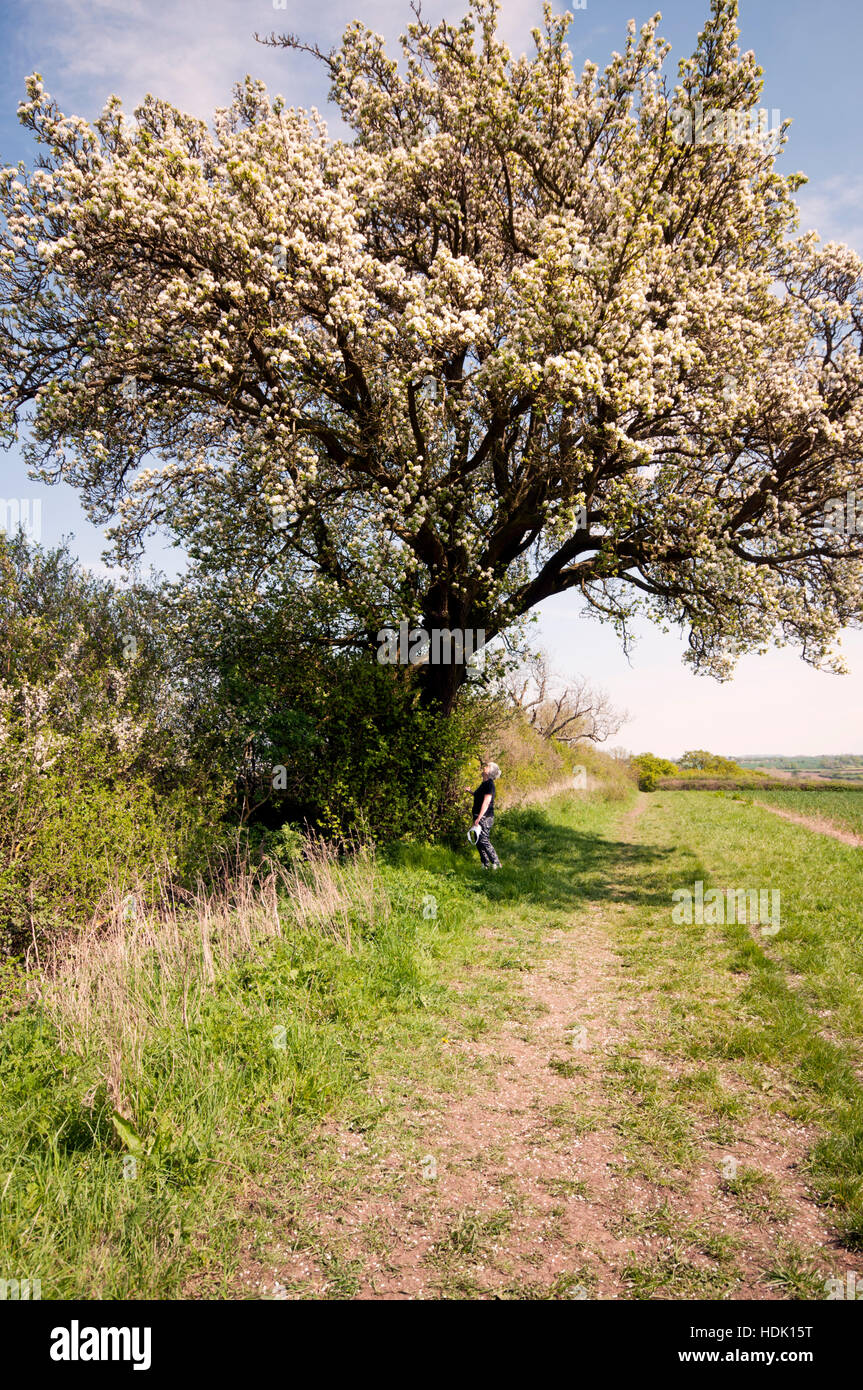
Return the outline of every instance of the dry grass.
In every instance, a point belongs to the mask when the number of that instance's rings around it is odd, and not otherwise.
[[[41,1000],[65,1050],[104,1057],[104,1076],[112,1102],[123,1109],[123,1079],[139,1074],[147,1041],[158,1031],[176,1026],[178,998],[185,1032],[197,1021],[204,999],[217,974],[267,940],[298,931],[313,931],[333,937],[350,953],[356,916],[387,915],[387,902],[378,879],[372,846],[356,842],[345,857],[319,839],[307,838],[299,861],[290,870],[270,861],[257,868],[239,854],[223,861],[209,886],[200,881],[195,892],[183,892],[164,873],[155,877],[160,891],[146,903],[143,893],[114,893],[104,899],[87,928],[59,941],[41,968]]]

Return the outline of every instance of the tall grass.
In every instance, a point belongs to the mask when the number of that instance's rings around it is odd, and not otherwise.
[[[493,751],[502,768],[502,776],[498,788],[500,809],[521,808],[544,801],[558,794],[573,792],[575,771],[582,769],[586,780],[585,790],[608,800],[624,800],[632,794],[636,780],[628,765],[613,758],[588,742],[571,745],[544,738],[528,724],[523,715],[517,711],[499,734]]]
[[[231,1238],[238,1192],[255,1190],[260,1173],[278,1163],[278,1184],[290,1186],[308,1127],[343,1106],[366,1108],[371,1049],[390,1018],[417,1003],[423,988],[422,916],[415,901],[394,909],[370,846],[358,845],[342,856],[318,841],[308,841],[301,859],[288,869],[271,863],[256,868],[237,855],[210,885],[182,895],[165,879],[158,901],[120,894],[102,904],[88,930],[54,947],[31,973],[25,996],[7,1000],[5,1025],[0,1032],[0,1084],[5,1098],[0,1121],[0,1278],[40,1278],[44,1297],[165,1297],[201,1275],[217,1282],[235,1254]]]
[[[124,1081],[139,1076],[148,1044],[159,1031],[173,1027],[178,1012],[186,1033],[201,1023],[206,1000],[215,983],[236,961],[259,950],[266,941],[283,940],[293,932],[329,936],[350,954],[355,923],[387,919],[388,901],[379,884],[372,845],[355,842],[346,856],[318,838],[305,839],[302,857],[290,869],[268,860],[255,867],[241,851],[223,860],[209,886],[200,881],[196,892],[182,892],[164,868],[148,876],[150,906],[145,906],[144,893],[111,893],[104,898],[87,929],[51,946],[49,958],[41,963],[42,984],[38,996],[62,1050],[99,1059],[109,1099],[121,1110],[125,1104]],[[160,887],[153,900],[152,882]]]

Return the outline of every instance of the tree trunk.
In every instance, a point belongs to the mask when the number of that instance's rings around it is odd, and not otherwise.
[[[465,663],[437,663],[433,664],[429,662],[422,667],[422,702],[426,708],[448,715],[452,712],[460,689],[467,679]]]

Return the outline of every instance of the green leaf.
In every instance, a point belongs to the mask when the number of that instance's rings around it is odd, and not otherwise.
[[[145,1153],[142,1141],[130,1122],[114,1110],[112,1114],[112,1121],[119,1137],[129,1152],[139,1157],[144,1157]]]

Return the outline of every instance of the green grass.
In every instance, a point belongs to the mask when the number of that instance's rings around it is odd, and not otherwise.
[[[763,1173],[754,1167],[743,1165],[734,1176],[724,1179],[724,1187],[733,1197],[746,1216],[753,1221],[785,1222],[791,1212],[783,1198],[778,1182],[773,1175]]]
[[[641,1300],[660,1298],[673,1299],[721,1299],[728,1296],[734,1289],[738,1276],[734,1268],[698,1262],[689,1258],[679,1243],[654,1256],[644,1257],[633,1256],[623,1265],[622,1276],[631,1298]]]
[[[59,1030],[47,1008],[8,1010],[0,1032],[0,1246],[4,1253],[0,1278],[40,1278],[44,1298],[158,1298],[235,1295],[241,1261],[264,1262],[278,1233],[327,1260],[327,1297],[350,1297],[362,1286],[362,1258],[346,1242],[326,1241],[303,1203],[310,1181],[335,1210],[364,1184],[380,1196],[396,1193],[401,1175],[379,1160],[397,1141],[401,1164],[415,1172],[426,1150],[416,1108],[423,1097],[463,1096],[507,1063],[505,1029],[529,1037],[538,1013],[522,986],[550,931],[601,919],[621,960],[621,991],[639,1001],[627,1037],[599,1063],[605,1101],[596,1112],[579,1094],[584,1065],[561,1049],[547,1064],[561,1080],[561,1097],[542,1113],[551,1142],[575,1142],[597,1128],[615,1125],[628,1172],[650,1182],[678,1209],[710,1143],[733,1155],[749,1124],[779,1115],[813,1126],[807,1179],[846,1242],[863,1249],[863,908],[858,851],[720,794],[658,792],[626,839],[618,831],[621,805],[578,796],[500,817],[494,838],[505,867],[485,875],[470,851],[399,844],[379,857],[376,898],[357,892],[341,927],[324,914],[300,921],[283,902],[284,934],[229,957],[214,938],[211,978],[164,977],[154,956],[129,983],[129,996],[142,1001],[136,1032]],[[668,1250],[634,1252],[620,1271],[622,1297],[727,1298],[737,1282],[734,1241],[709,1224],[675,1219],[662,1204],[647,1221],[671,1234]],[[444,1297],[488,1297],[482,1259],[507,1241],[512,1210],[453,1215],[431,1267]],[[672,892],[701,878],[705,885],[779,887],[783,926],[773,937],[746,923],[681,926],[672,922]],[[770,1237],[784,1217],[784,1195],[740,1155],[740,1167],[724,1188],[739,1212]],[[819,1283],[811,1252],[779,1244],[765,1282],[786,1297],[803,1297]],[[515,1277],[495,1297],[582,1297],[596,1273],[571,1262],[554,1287]],[[367,1169],[345,1164],[331,1133],[334,1124],[364,1139]],[[577,1175],[546,1190],[554,1197],[591,1199]],[[112,1118],[118,1095],[127,1129]]]
[[[825,1296],[824,1280],[822,1275],[806,1252],[793,1242],[779,1241],[776,1255],[766,1274],[767,1279],[784,1299],[806,1301],[823,1300]]]
[[[827,787],[820,789],[799,789],[792,787],[759,791],[753,794],[755,800],[807,817],[822,819],[850,832],[863,836],[863,786],[843,788]]]
[[[238,1247],[257,1209],[276,1222],[290,1219],[310,1162],[326,1180],[327,1150],[313,1139],[322,1122],[334,1118],[356,1132],[371,1136],[386,1114],[410,1100],[419,1084],[461,1093],[469,1082],[448,1051],[447,1037],[477,1038],[506,1019],[530,1021],[523,998],[504,983],[525,966],[518,955],[506,960],[502,978],[492,963],[500,948],[477,950],[478,931],[506,912],[526,926],[525,948],[592,896],[591,875],[601,878],[606,831],[617,809],[593,798],[571,798],[572,807],[559,822],[533,810],[501,816],[495,840],[506,867],[492,878],[469,850],[400,845],[383,855],[377,872],[386,913],[353,909],[350,941],[324,921],[299,924],[283,903],[287,924],[282,940],[262,940],[240,957],[222,963],[216,940],[212,980],[161,980],[158,962],[150,958],[130,986],[145,1015],[162,998],[161,1018],[145,1019],[141,1037],[83,1037],[73,1029],[65,1039],[44,1007],[8,1012],[0,1028],[0,1195],[1,1277],[41,1278],[43,1298],[171,1298],[191,1289],[216,1297],[229,1287],[239,1260]],[[560,859],[575,843],[589,868],[585,882],[576,881]],[[112,1119],[119,1087],[125,1128]]]
[[[322,1116],[337,1112],[354,1128],[366,1133],[384,1110],[369,1088],[373,1053],[382,1042],[395,1042],[410,1015],[426,1037],[435,1025],[419,1001],[435,987],[424,971],[420,923],[403,912],[380,934],[371,929],[352,954],[316,933],[299,932],[218,974],[193,1025],[185,1029],[179,993],[174,1027],[153,1029],[139,1066],[125,1080],[126,1110],[136,1136],[131,1173],[114,1123],[98,1054],[61,1052],[55,1027],[36,1011],[6,1024],[0,1045],[0,1083],[4,1093],[2,1182],[4,1197],[0,1240],[9,1269],[42,1270],[43,1297],[165,1297],[177,1292],[182,1280],[232,1259],[238,1215],[232,1198],[238,1189],[253,1196],[280,1170],[278,1205],[287,1210],[292,1177],[302,1161],[303,1141]]]
[[[654,866],[639,877],[644,899],[664,902],[662,909],[641,913],[639,925],[628,930],[624,949],[638,987],[649,990],[656,1014],[651,1023],[652,1044],[670,1058],[736,1068],[753,1097],[794,1119],[814,1124],[823,1134],[809,1155],[809,1178],[817,1195],[827,1204],[842,1236],[853,1248],[863,1248],[863,901],[859,850],[796,825],[766,817],[758,806],[709,792],[664,793],[652,800],[640,824],[645,849],[653,848]],[[707,886],[778,889],[781,896],[781,930],[768,937],[749,923],[677,926],[671,920],[671,893],[678,888],[691,887],[699,879]],[[650,1106],[670,1102],[675,1086],[667,1084]],[[730,1117],[722,1143],[743,1123]]]

